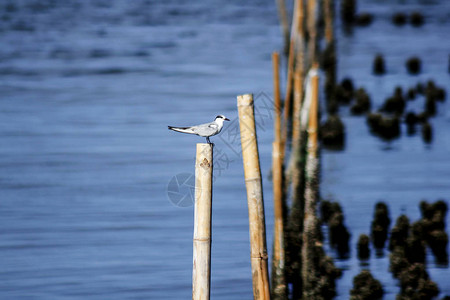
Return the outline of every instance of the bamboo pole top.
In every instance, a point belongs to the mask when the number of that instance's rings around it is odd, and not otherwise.
[[[239,95],[237,98],[238,103],[237,106],[249,106],[253,104],[253,94],[245,94],[243,95]]]

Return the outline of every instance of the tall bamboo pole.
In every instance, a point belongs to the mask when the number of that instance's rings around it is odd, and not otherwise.
[[[212,197],[213,152],[213,144],[198,143],[196,150],[195,177],[195,192],[194,227],[193,250],[193,285],[192,300],[210,300],[210,277],[211,255],[211,219]]]
[[[247,191],[247,196],[249,215],[249,223],[250,239],[253,291],[254,299],[258,300],[263,299],[270,299],[270,292],[268,270],[268,258],[266,242],[266,236],[261,174],[259,162],[259,158],[254,113],[253,95],[249,94],[237,96],[237,102],[239,117],[241,141],[243,160],[245,180]]]
[[[279,70],[279,55],[277,52],[273,52],[272,57],[273,74],[274,92],[274,104],[275,118],[274,123],[275,141],[280,142],[281,142],[281,107],[280,84],[279,77],[280,79]]]
[[[283,196],[283,185],[282,170],[281,151],[282,147],[281,142],[281,120],[279,80],[279,58],[278,53],[274,52],[272,56],[273,63],[274,85],[274,93],[275,119],[274,123],[275,139],[273,143],[272,159],[273,183],[274,219],[275,217],[274,228],[274,241],[273,248],[272,271],[272,299],[282,300],[287,299],[287,286],[285,278],[285,254],[284,243]]]
[[[310,67],[313,63],[318,61],[317,36],[317,6],[317,0],[308,0],[307,9],[308,9],[307,18],[308,18],[307,23],[309,35],[310,39],[309,38],[308,49],[309,65],[306,67]]]
[[[318,92],[319,86],[318,69],[317,64],[313,64],[313,74],[311,78],[311,104],[309,112],[308,133],[308,140],[306,166],[305,171],[306,175],[305,190],[305,199],[304,218],[303,233],[302,256],[302,269],[303,299],[323,299],[320,295],[319,279],[317,276],[318,271],[317,268],[316,257],[320,254],[317,254],[316,243],[318,240],[318,232],[319,228],[318,221],[316,214],[316,208],[319,195],[318,176]]]
[[[287,137],[289,126],[289,122],[291,114],[291,103],[293,83],[293,76],[294,70],[295,56],[297,37],[298,24],[299,20],[298,16],[300,7],[303,6],[302,0],[295,0],[293,18],[291,26],[291,31],[289,49],[288,63],[287,70],[287,74],[286,91],[284,105],[284,124],[282,134],[282,144],[285,145],[287,144]],[[282,159],[284,160],[285,154],[285,148],[283,147],[281,154]]]
[[[325,31],[325,37],[327,44],[333,42],[334,38],[333,24],[334,14],[334,0],[324,0],[323,7],[324,11]]]
[[[298,144],[298,140],[300,135],[300,121],[301,103],[303,95],[304,68],[304,28],[303,24],[304,20],[304,9],[303,5],[299,5],[297,14],[298,18],[298,28],[297,26],[298,39],[296,53],[296,60],[294,76],[294,93],[293,110],[292,143],[294,148]]]
[[[289,43],[290,45],[289,38],[289,25],[286,7],[285,1],[283,0],[276,0],[277,7],[283,34],[284,40],[284,51],[288,56],[289,50]]]

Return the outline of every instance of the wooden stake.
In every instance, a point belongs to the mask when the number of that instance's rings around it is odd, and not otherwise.
[[[319,195],[318,172],[318,142],[317,138],[318,130],[318,74],[318,66],[314,63],[313,68],[314,74],[311,79],[311,104],[309,112],[308,135],[308,141],[306,165],[305,170],[306,175],[305,190],[305,199],[304,218],[303,233],[302,256],[302,267],[303,297],[306,299],[320,299],[319,295],[320,291],[317,287],[320,283],[316,275],[318,266],[316,262],[318,254],[317,250],[319,223],[316,215],[317,205]]]
[[[317,0],[308,0],[307,7],[308,11],[307,12],[307,20],[309,36],[310,37],[308,47],[309,66],[313,65],[311,64],[318,61],[317,44],[317,24],[316,26],[317,20]]]
[[[287,299],[287,286],[285,278],[285,259],[284,236],[283,203],[283,181],[282,174],[283,162],[281,158],[282,147],[281,140],[281,118],[280,101],[279,78],[279,60],[278,53],[274,52],[272,56],[273,62],[274,86],[274,100],[275,118],[274,131],[275,141],[273,142],[272,159],[273,187],[274,215],[275,219],[274,226],[274,237],[272,265],[272,299]]]
[[[195,203],[194,226],[193,253],[193,287],[192,300],[210,300],[210,277],[211,255],[211,219],[212,197],[213,152],[213,144],[198,143],[196,151],[195,176]]]
[[[285,2],[284,0],[276,0],[278,12],[282,29],[284,40],[284,51],[287,55],[288,54],[289,48],[289,25]]]
[[[318,68],[318,64],[314,63],[312,68],[315,70],[315,75],[312,76],[311,80],[312,90],[311,88],[312,93],[311,95],[312,99],[310,109],[308,131],[308,152],[317,156],[318,140],[318,103],[319,83]]]
[[[279,70],[279,55],[277,52],[273,52],[272,55],[273,70],[274,96],[274,108],[275,114],[274,125],[275,141],[277,142],[281,142],[281,106],[280,93]]]
[[[334,14],[334,0],[324,0],[323,7],[324,11],[325,27],[325,37],[327,44],[333,42],[334,38],[333,26]]]
[[[237,96],[237,102],[239,117],[241,141],[244,169],[245,180],[247,191],[247,196],[249,215],[249,222],[251,254],[251,260],[253,284],[253,291],[254,299],[270,299],[270,294],[268,270],[268,259],[266,243],[266,236],[261,174],[259,160],[254,114],[253,96],[249,94]]]
[[[294,7],[294,11],[292,23],[291,28],[291,32],[289,48],[289,53],[287,71],[287,76],[286,91],[284,105],[284,124],[282,134],[282,145],[286,145],[287,141],[287,135],[289,126],[289,122],[291,113],[291,99],[293,80],[294,66],[295,58],[296,54],[295,53],[297,36],[299,17],[298,19],[299,10],[302,5],[302,0],[295,0]],[[283,160],[285,156],[285,150],[283,146],[281,155]]]

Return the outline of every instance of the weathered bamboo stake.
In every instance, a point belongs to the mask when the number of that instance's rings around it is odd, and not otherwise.
[[[317,44],[317,0],[308,0],[307,7],[308,10],[307,15],[307,24],[309,36],[308,49],[308,53],[309,63],[306,67],[310,67],[313,63],[318,61]]]
[[[283,145],[287,145],[287,137],[289,126],[289,122],[291,115],[291,98],[293,83],[293,78],[295,57],[295,53],[297,36],[298,25],[299,17],[298,19],[299,10],[302,5],[302,0],[295,0],[294,6],[294,10],[291,28],[291,32],[289,48],[288,64],[287,69],[287,74],[286,91],[284,105],[284,124],[282,134],[282,139],[281,141]],[[281,157],[284,162],[285,152],[284,146],[281,153]]]
[[[319,195],[318,186],[318,93],[319,85],[318,68],[317,64],[313,64],[311,83],[311,103],[309,113],[308,134],[307,155],[305,171],[306,175],[305,190],[304,222],[303,229],[302,258],[303,299],[324,299],[320,295],[320,288],[318,288],[319,280],[317,277],[318,270],[315,258],[318,254],[316,252],[316,244],[318,236],[318,220],[316,214],[316,207]]]
[[[210,286],[211,246],[211,219],[212,197],[213,152],[213,144],[198,143],[196,150],[195,179],[195,192],[194,227],[193,250],[193,285],[192,300],[210,300]]]
[[[328,44],[334,41],[333,19],[334,17],[334,0],[324,0],[323,7],[324,11],[325,29],[325,37],[327,44]]]
[[[285,263],[284,228],[283,211],[284,205],[283,200],[283,180],[281,154],[282,145],[281,142],[281,118],[280,101],[279,78],[279,58],[278,53],[274,52],[272,56],[273,62],[274,86],[274,99],[275,119],[274,123],[275,139],[273,143],[272,160],[273,186],[274,216],[275,220],[274,225],[274,239],[272,265],[272,290],[271,294],[273,299],[282,300],[287,299],[288,292],[285,275]]]
[[[279,70],[279,55],[277,52],[273,52],[272,57],[273,72],[274,94],[274,106],[275,116],[274,125],[275,141],[277,142],[281,142],[281,103],[280,88],[280,84],[279,77],[280,79]]]
[[[287,56],[289,52],[289,43],[290,45],[289,36],[289,25],[286,7],[285,1],[283,0],[276,0],[278,12],[282,29],[284,41],[284,52]]]
[[[298,12],[298,39],[296,53],[296,60],[294,76],[294,93],[293,110],[292,143],[294,148],[298,144],[298,140],[300,135],[300,121],[301,103],[303,95],[304,68],[304,28],[303,24],[304,18],[304,9],[303,5],[299,5]]]
[[[301,233],[303,224],[302,220],[303,212],[303,193],[302,176],[303,172],[302,159],[302,152],[300,120],[303,94],[304,52],[304,9],[303,2],[300,0],[297,9],[297,16],[298,20],[297,25],[297,37],[296,60],[294,76],[294,93],[292,125],[292,150],[286,177],[290,179],[292,190],[292,205],[290,209],[288,224],[288,231],[287,246],[289,250],[289,256],[287,259],[289,263],[288,269],[290,277],[289,279],[293,286],[293,299],[298,299],[301,295],[302,286],[301,281],[301,261],[300,257],[301,251]]]
[[[261,174],[259,160],[254,114],[253,95],[249,94],[237,96],[237,102],[239,117],[241,141],[247,196],[249,215],[249,221],[250,239],[253,291],[254,299],[270,299],[270,292],[268,270],[268,258],[266,242],[266,236]]]

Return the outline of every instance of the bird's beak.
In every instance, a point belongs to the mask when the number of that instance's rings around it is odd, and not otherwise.
[[[226,118],[223,120],[229,121],[231,121],[227,118]]]

